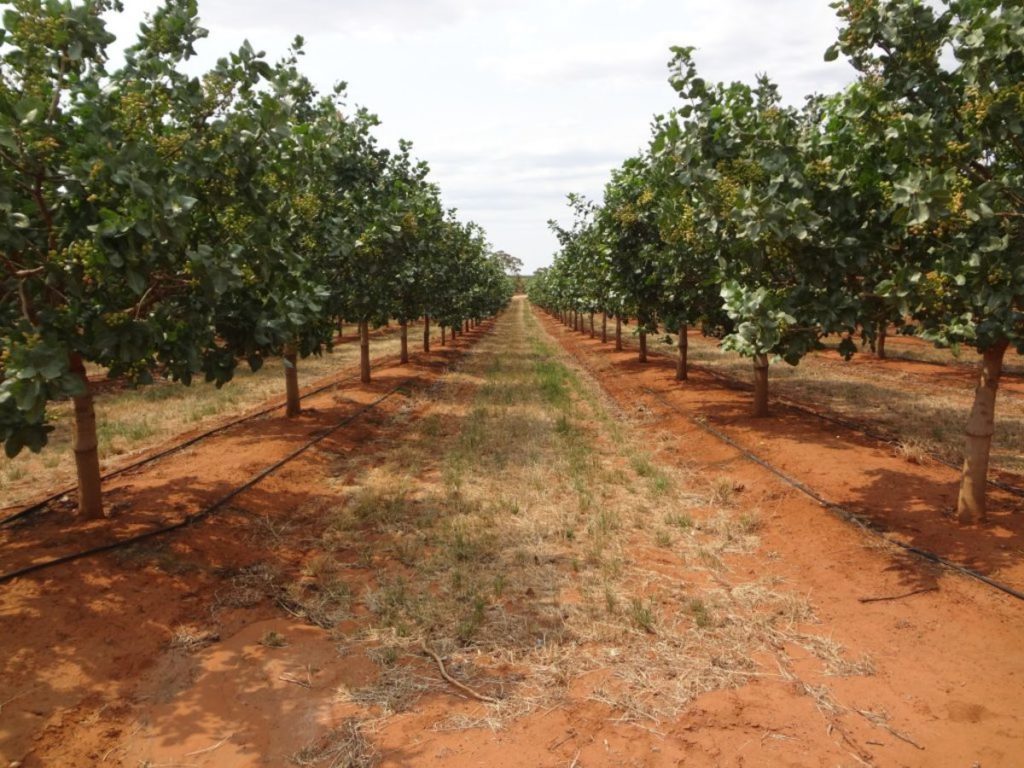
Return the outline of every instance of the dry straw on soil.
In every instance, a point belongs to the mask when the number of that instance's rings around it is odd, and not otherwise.
[[[639,445],[628,422],[611,410],[594,385],[543,341],[534,320],[520,306],[499,334],[480,343],[461,368],[419,399],[413,418],[354,463],[341,459],[333,474],[342,502],[325,512],[326,530],[306,569],[322,596],[352,568],[351,541],[372,538],[372,553],[354,563],[372,573],[345,609],[370,617],[357,641],[370,648],[381,674],[371,686],[341,694],[375,717],[409,709],[426,691],[460,693],[442,679],[421,649],[424,641],[437,651],[449,674],[496,704],[481,704],[473,715],[460,712],[434,725],[438,728],[499,727],[510,719],[565,699],[572,683],[591,671],[600,675],[589,696],[608,705],[623,719],[655,729],[703,692],[737,686],[756,676],[795,678],[788,654],[796,647],[820,661],[822,674],[870,674],[869,660],[848,661],[837,644],[812,632],[815,619],[809,602],[772,581],[731,582],[730,558],[757,549],[761,518],[727,477],[708,482],[659,462]],[[317,623],[317,607],[293,597],[295,611]]]

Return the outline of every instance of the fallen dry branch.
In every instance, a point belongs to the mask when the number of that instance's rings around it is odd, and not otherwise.
[[[931,586],[917,589],[906,593],[897,595],[872,597],[861,597],[857,600],[862,603],[870,603],[886,601],[893,601],[902,599],[916,595],[929,592],[938,591],[938,586]]]
[[[420,646],[423,652],[434,659],[441,675],[446,681],[467,695],[475,699],[486,703],[495,704],[499,703],[497,699],[480,693],[452,677],[447,671],[442,658],[427,644],[426,640],[422,640]]]

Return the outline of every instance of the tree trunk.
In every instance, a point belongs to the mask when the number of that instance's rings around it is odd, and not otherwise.
[[[756,417],[764,417],[768,415],[768,378],[769,362],[767,354],[758,354],[753,357],[754,373],[754,391],[753,414]]]
[[[431,327],[429,315],[425,315],[424,318],[423,341],[423,351],[426,353],[430,353]]]
[[[369,383],[371,379],[369,341],[369,334],[368,321],[364,319],[359,322],[360,363],[360,380],[364,383]]]
[[[615,321],[615,347],[616,351],[623,351],[621,328],[621,317],[616,314]]]
[[[79,376],[85,388],[85,394],[73,398],[74,414],[72,444],[75,457],[78,485],[78,511],[81,516],[91,518],[100,518],[104,516],[100,471],[97,446],[96,421],[93,399],[82,359],[77,353],[72,353],[69,360],[71,374]]]
[[[638,357],[640,363],[647,363],[647,334],[645,329],[641,327],[639,331],[639,350]]]
[[[406,320],[400,320],[400,364],[407,364],[409,360],[408,353],[408,326]]]
[[[592,311],[589,316],[590,334],[591,339],[595,338],[595,329],[594,314]]]
[[[688,328],[687,323],[682,322],[679,329],[678,356],[676,374],[676,381],[682,381],[687,380],[688,375],[687,368],[688,340]]]
[[[440,326],[441,336],[441,346],[446,346],[446,328],[443,324]]]
[[[301,403],[299,395],[299,387],[297,375],[297,354],[294,342],[290,342],[284,346],[283,358],[286,388],[286,416],[290,418],[298,416],[301,412]]]
[[[1002,371],[1004,354],[1009,343],[1003,341],[983,353],[979,379],[971,412],[967,422],[965,456],[957,507],[958,516],[961,523],[968,523],[986,520],[986,496],[987,476],[992,436],[994,432],[996,394]]]
[[[602,312],[602,317],[601,340],[602,344],[607,343],[607,314],[604,312]]]
[[[879,359],[886,359],[885,345],[887,334],[888,321],[884,321],[879,324],[876,342],[876,354]]]

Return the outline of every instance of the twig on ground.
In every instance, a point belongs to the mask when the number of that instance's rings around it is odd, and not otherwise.
[[[897,738],[909,744],[919,750],[924,751],[926,748],[915,742],[912,738],[905,734],[898,731],[889,725],[885,715],[865,710],[856,709],[855,711],[874,725],[881,727]]]
[[[220,741],[209,747],[191,752],[185,754],[185,757],[190,757],[197,756],[215,751],[217,749],[222,746],[234,736],[234,732],[225,737]]]
[[[930,586],[921,588],[902,594],[889,596],[867,597],[861,597],[857,600],[862,603],[868,603],[899,600],[919,594],[936,591],[938,591],[938,586]]]
[[[311,678],[304,681],[287,674],[282,674],[278,678],[285,682],[295,684],[308,689],[312,688]]]
[[[423,652],[434,659],[441,675],[447,682],[466,694],[475,699],[486,703],[495,704],[499,703],[497,699],[480,693],[468,686],[453,678],[447,671],[442,659],[427,643],[425,639],[421,641],[420,647]]]

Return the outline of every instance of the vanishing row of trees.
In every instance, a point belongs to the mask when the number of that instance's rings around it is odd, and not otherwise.
[[[809,96],[801,108],[786,106],[773,82],[762,76],[754,83],[710,83],[699,77],[690,48],[674,48],[670,81],[683,103],[654,121],[650,146],[611,174],[601,205],[570,196],[574,222],[568,229],[552,223],[562,247],[552,266],[531,283],[532,301],[560,313],[602,312],[637,319],[642,358],[647,334],[663,324],[681,335],[679,378],[685,378],[685,330],[694,323],[723,338],[722,345],[754,361],[754,413],[767,413],[769,364],[773,358],[795,365],[830,334],[840,338],[839,352],[847,358],[857,351],[855,339],[880,350],[888,327],[911,321],[919,334],[941,346],[975,348],[982,357],[980,379],[969,419],[958,513],[964,522],[984,517],[986,480],[998,382],[1007,348],[1024,352],[1024,6],[1008,0],[842,0],[835,5],[842,23],[838,41],[824,54],[827,61],[844,54],[860,76],[840,94]]]
[[[375,143],[373,114],[343,108],[344,84],[323,95],[299,72],[300,37],[285,58],[273,65],[247,43],[200,77],[187,74],[184,66],[206,31],[199,25],[195,0],[167,0],[142,26],[119,67],[109,67],[107,51],[115,43],[103,15],[120,7],[118,0],[15,0],[4,13],[0,39],[0,419],[0,437],[10,458],[25,448],[39,451],[48,439],[47,404],[71,397],[75,414],[73,445],[78,471],[80,512],[102,515],[95,420],[85,365],[89,362],[140,385],[157,375],[187,384],[198,376],[222,386],[242,361],[255,370],[271,355],[284,358],[290,416],[298,413],[297,359],[329,349],[341,317],[360,324],[363,379],[369,380],[368,329],[396,317],[402,326],[425,316],[424,347],[429,350],[429,322],[457,328],[467,319],[489,316],[507,301],[512,285],[478,225],[462,223],[444,206],[423,162],[413,160],[408,142],[391,151]]]

